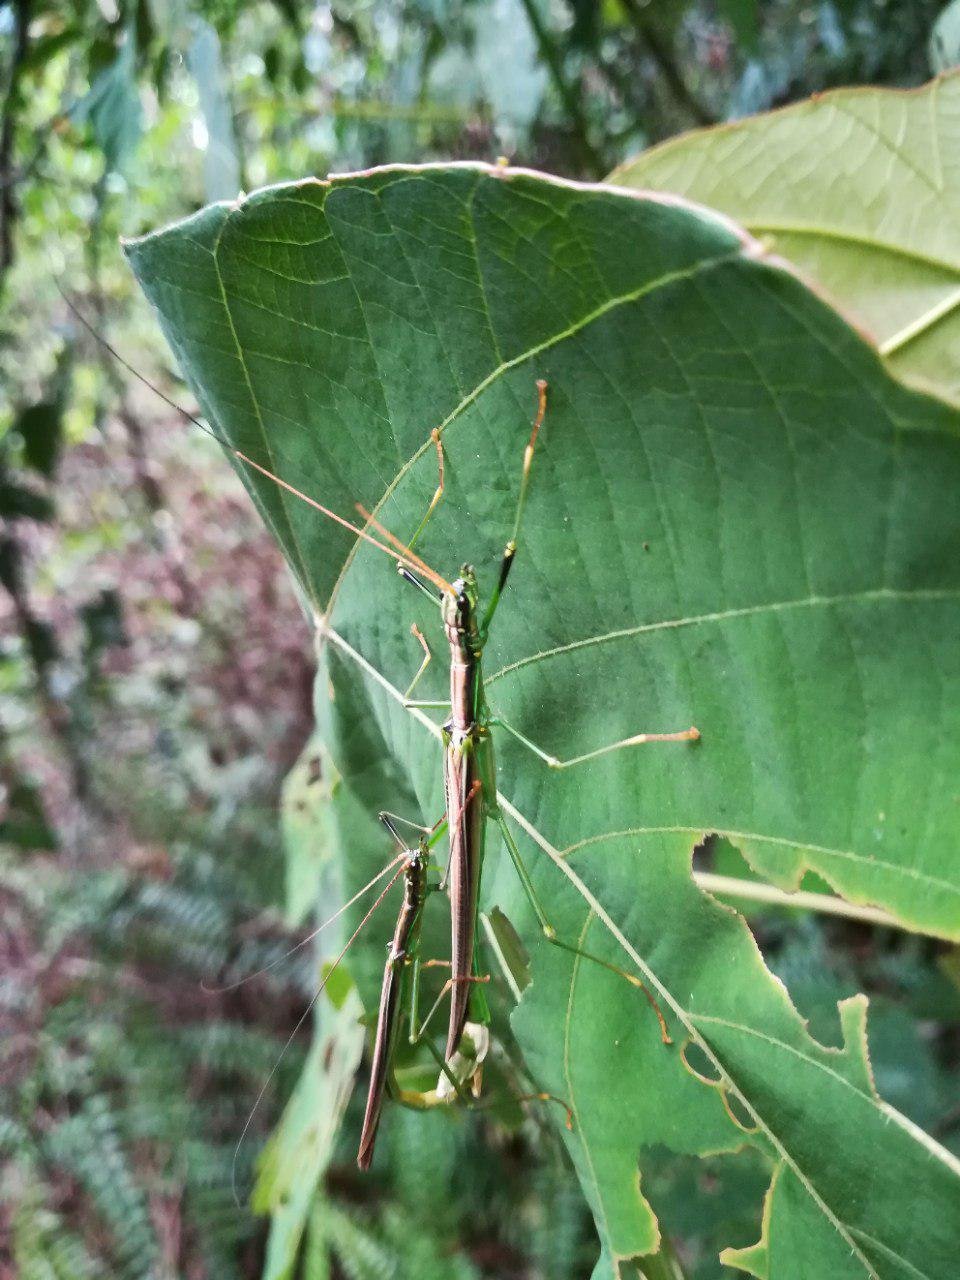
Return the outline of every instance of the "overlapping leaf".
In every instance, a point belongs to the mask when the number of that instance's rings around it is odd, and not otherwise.
[[[960,935],[960,433],[949,410],[901,388],[884,371],[874,352],[789,274],[758,261],[757,247],[730,226],[690,206],[468,166],[384,172],[268,190],[236,206],[217,206],[130,249],[133,263],[215,428],[253,459],[347,516],[358,498],[402,537],[410,535],[437,482],[430,429],[439,425],[446,446],[446,493],[419,549],[448,578],[469,557],[489,590],[513,511],[536,378],[551,384],[521,552],[486,655],[489,697],[499,713],[561,758],[639,731],[701,728],[698,745],[645,747],[602,757],[577,769],[553,772],[501,732],[501,792],[551,917],[592,950],[644,973],[667,1011],[676,1044],[664,1049],[642,996],[616,976],[539,947],[511,869],[490,858],[487,886],[534,951],[533,980],[514,1019],[529,1064],[547,1087],[570,1102],[577,1120],[568,1141],[611,1264],[656,1247],[657,1229],[642,1197],[636,1159],[646,1142],[692,1153],[757,1143],[779,1171],[764,1240],[746,1261],[756,1269],[801,1235],[825,1275],[842,1255],[844,1275],[949,1276],[960,1237],[956,1170],[937,1148],[885,1111],[872,1091],[862,1034],[863,1007],[846,1006],[843,1049],[827,1051],[810,1038],[782,989],[767,973],[743,922],[694,886],[688,874],[692,847],[705,831],[720,831],[782,886],[813,867],[847,898],[880,905],[928,932]],[[439,747],[424,715],[399,702],[420,653],[408,633],[414,619],[438,649],[443,637],[430,603],[400,585],[386,556],[356,540],[260,475],[246,480],[319,615],[325,615],[325,663],[317,693],[324,734],[350,793],[371,810],[401,802],[431,822],[439,809]],[[358,883],[386,850],[341,832]],[[905,1178],[923,1186],[922,1215],[896,1211]],[[424,694],[443,695],[442,661],[429,673]],[[769,1260],[769,1275],[802,1274]]]
[[[620,167],[610,180],[635,188],[675,192],[728,213],[801,269],[871,331],[896,375],[956,401],[960,398],[960,231],[955,213],[960,195],[960,75],[951,73],[918,90],[848,89],[828,93],[776,112],[672,139]]]

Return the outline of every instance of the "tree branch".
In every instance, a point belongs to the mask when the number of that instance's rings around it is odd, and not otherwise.
[[[641,0],[620,0],[623,7],[640,39],[655,62],[674,99],[692,118],[697,124],[704,126],[715,124],[716,119],[697,98],[687,85],[661,33],[643,7]]]
[[[597,179],[603,177],[608,168],[599,152],[590,141],[588,124],[579,96],[565,79],[562,56],[551,33],[544,22],[534,0],[521,0],[540,52],[572,126],[582,161]]]
[[[14,258],[13,228],[19,211],[16,193],[16,183],[12,175],[17,119],[21,103],[19,78],[28,50],[30,14],[33,0],[15,0],[12,6],[13,20],[11,43],[12,49],[3,104],[0,114],[0,230],[0,279],[12,265]]]

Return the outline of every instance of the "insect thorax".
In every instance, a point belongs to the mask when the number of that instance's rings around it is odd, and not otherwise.
[[[477,620],[478,602],[478,589],[474,568],[466,563],[461,568],[460,576],[451,584],[454,594],[444,596],[442,606],[442,617],[448,641],[464,660],[479,659],[481,647]]]

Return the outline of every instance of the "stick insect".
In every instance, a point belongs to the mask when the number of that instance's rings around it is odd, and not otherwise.
[[[438,453],[439,483],[428,508],[409,543],[404,544],[358,503],[365,524],[360,528],[251,459],[154,387],[164,400],[217,440],[248,469],[256,471],[354,534],[394,558],[401,575],[438,603],[450,657],[450,704],[415,700],[410,697],[434,656],[428,642],[415,626],[413,632],[425,654],[405,696],[405,706],[449,706],[450,714],[442,727],[445,805],[450,844],[448,875],[451,909],[451,1004],[441,1084],[444,1074],[458,1087],[450,1068],[468,1021],[484,1028],[490,1020],[477,953],[477,919],[487,823],[492,821],[499,831],[544,937],[551,944],[601,965],[641,990],[657,1018],[663,1043],[671,1042],[662,1012],[645,984],[636,976],[560,937],[544,909],[497,798],[495,758],[491,729],[497,728],[511,735],[551,769],[569,769],[623,748],[654,742],[694,742],[701,736],[695,727],[668,733],[639,733],[562,761],[547,752],[502,718],[492,714],[486,700],[482,671],[483,649],[515,559],[536,445],[546,412],[547,383],[537,380],[537,410],[524,454],[513,530],[503,552],[496,586],[482,611],[474,568],[466,563],[451,584],[418,556],[414,548],[444,493],[443,446],[437,431],[431,433]],[[387,1006],[397,999],[395,982],[385,970],[380,1015],[385,1027],[378,1039],[378,1076],[385,1081],[396,1017]],[[396,934],[415,929],[420,916],[415,886],[410,886]],[[119,354],[113,353],[130,372],[141,377]],[[370,1118],[374,1133],[379,1112],[375,1106]],[[92,326],[70,305],[86,328]]]
[[[549,754],[502,718],[491,714],[485,694],[482,670],[483,649],[516,556],[537,439],[546,414],[547,382],[537,380],[537,410],[524,454],[513,529],[503,553],[496,585],[483,612],[480,605],[477,577],[471,564],[463,564],[460,574],[438,598],[450,659],[449,717],[442,726],[444,791],[447,812],[462,812],[466,796],[479,794],[462,823],[449,823],[450,841],[449,877],[451,912],[452,995],[445,1056],[449,1062],[457,1049],[469,1015],[471,1022],[482,1024],[490,1020],[483,994],[474,985],[479,974],[476,930],[487,821],[496,823],[544,937],[553,945],[606,967],[642,990],[658,1020],[663,1043],[670,1042],[665,1020],[651,992],[638,977],[558,936],[536,892],[534,884],[498,802],[492,728],[497,727],[511,735],[552,769],[567,769],[624,748],[654,742],[692,742],[701,737],[696,727],[669,733],[639,733],[563,761]],[[401,575],[432,597],[432,593],[409,567],[413,548],[441,498],[444,489],[443,446],[434,431],[440,471],[438,488],[410,543],[404,545],[366,510],[357,506],[365,521],[396,549]],[[425,654],[405,697],[405,705],[425,707],[447,706],[431,701],[414,701],[410,696],[432,659],[432,651],[421,631],[412,629]]]
[[[447,1087],[424,1092],[401,1089],[394,1074],[395,1056],[403,1021],[407,1021],[409,1044],[419,1044],[447,992],[455,986],[452,979],[445,983],[423,1022],[418,1025],[421,969],[436,962],[421,960],[422,917],[428,892],[440,887],[427,881],[431,849],[447,827],[444,819],[430,832],[423,830],[416,847],[406,848],[395,823],[395,815],[381,813],[379,817],[401,848],[404,894],[384,968],[370,1072],[370,1080],[357,1161],[360,1170],[369,1169],[386,1092],[402,1104],[422,1110],[464,1096],[464,1079],[426,1042],[437,1058]],[[485,1044],[477,1046],[470,1060],[477,1071],[485,1053]],[[471,981],[480,982],[488,979],[475,976]],[[474,797],[467,798],[468,808]],[[464,813],[456,821],[462,822]]]
[[[374,1034],[369,1085],[357,1158],[358,1167],[366,1172],[372,1161],[385,1096],[389,1095],[402,1105],[421,1111],[448,1104],[457,1098],[472,1106],[480,1088],[471,1084],[471,1077],[478,1077],[488,1047],[485,1037],[456,1063],[450,1066],[425,1034],[453,983],[447,979],[426,1016],[419,1022],[422,969],[450,963],[421,957],[423,915],[428,896],[439,888],[439,882],[430,878],[432,849],[446,832],[446,816],[431,829],[384,811],[377,816],[396,842],[399,852],[339,909],[281,957],[232,984],[203,988],[213,995],[233,990],[268,973],[310,942],[379,885],[379,892],[328,969],[283,1047],[246,1120],[235,1152],[233,1181],[236,1185],[236,1164],[246,1133],[285,1053],[316,1004],[330,978],[398,880],[403,882],[403,895],[393,935],[387,951]],[[397,1079],[396,1058],[405,1024],[408,1044],[415,1047],[425,1040],[439,1067],[445,1087],[423,1090],[404,1088]],[[421,834],[413,846],[404,843],[397,824],[411,826]],[[560,1101],[549,1094],[518,1094],[518,1100]]]
[[[407,967],[412,966],[414,983],[419,978],[421,925],[428,889],[429,844],[422,836],[415,848],[403,851],[403,899],[385,964],[381,990],[368,1093],[357,1159],[358,1168],[366,1171],[371,1163],[386,1089],[400,1027],[400,1012]],[[413,1009],[410,1014],[411,1038],[414,1034],[416,997],[414,993],[411,998]],[[390,819],[380,815],[403,848],[403,844]]]
[[[403,897],[384,966],[365,1109],[357,1159],[361,1171],[370,1169],[384,1102],[387,1093],[402,1105],[421,1111],[450,1103],[457,1097],[471,1106],[479,1091],[479,1075],[487,1049],[486,1028],[478,1028],[476,1043],[453,1064],[440,1055],[429,1039],[425,1041],[440,1066],[442,1086],[423,1091],[402,1088],[395,1074],[396,1055],[404,1023],[408,1030],[408,1043],[413,1046],[424,1041],[429,1024],[448,992],[458,987],[452,977],[444,984],[423,1021],[419,1022],[421,975],[424,968],[445,962],[421,959],[423,913],[428,895],[440,887],[429,879],[431,849],[445,832],[449,820],[445,817],[429,830],[383,811],[377,816],[400,846],[400,867],[361,922],[361,929],[399,876],[403,881]],[[398,821],[415,827],[421,833],[416,845],[407,848],[397,827]],[[573,1124],[565,1102],[546,1093],[519,1094],[517,1100],[557,1101],[567,1111],[568,1125]],[[466,797],[464,808],[454,819],[460,827],[480,787],[478,782]],[[488,982],[488,975],[471,975],[465,980],[473,985]],[[388,873],[397,862],[395,858],[380,875]]]
[[[428,881],[431,848],[444,833],[450,820],[445,816],[430,830],[423,828],[416,847],[406,848],[396,825],[397,816],[383,812],[378,816],[401,848],[404,894],[384,968],[365,1111],[357,1159],[361,1171],[370,1168],[385,1096],[388,1092],[399,1104],[422,1110],[444,1105],[458,1098],[471,1107],[479,1093],[479,1079],[489,1040],[484,1026],[476,1026],[469,1052],[457,1054],[452,1062],[440,1055],[429,1039],[425,1042],[437,1059],[441,1074],[436,1088],[425,1091],[406,1090],[398,1083],[394,1069],[397,1048],[403,1024],[407,1023],[409,1044],[416,1045],[423,1041],[429,1024],[448,992],[468,983],[475,985],[489,982],[489,975],[469,975],[462,984],[448,978],[422,1022],[418,1026],[421,969],[442,962],[421,959],[422,917],[428,893],[441,887]],[[545,1092],[517,1095],[516,1101],[558,1102],[567,1114],[567,1128],[573,1127],[570,1109],[563,1100]],[[454,817],[460,829],[481,787],[477,780],[465,798],[464,808]]]

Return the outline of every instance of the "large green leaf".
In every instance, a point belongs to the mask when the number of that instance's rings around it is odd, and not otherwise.
[[[556,773],[499,733],[500,793],[548,911],[562,933],[644,975],[658,993],[677,1043],[665,1049],[643,998],[619,977],[541,944],[510,865],[491,848],[484,897],[506,911],[532,954],[532,977],[513,1022],[537,1081],[569,1102],[576,1122],[566,1139],[592,1207],[609,1266],[656,1248],[657,1227],[638,1186],[637,1155],[650,1142],[691,1154],[756,1144],[778,1172],[761,1243],[743,1262],[777,1276],[951,1276],[960,1236],[960,1182],[949,1156],[876,1099],[865,1054],[863,1001],[843,1006],[841,1049],[818,1045],[764,965],[743,920],[695,887],[690,852],[705,831],[723,832],[769,880],[791,887],[812,867],[851,901],[879,904],[916,928],[947,937],[960,936],[959,772],[960,430],[950,410],[893,382],[872,350],[828,308],[727,223],[689,205],[476,166],[391,170],[269,189],[235,205],[217,206],[128,248],[135,269],[212,424],[247,455],[346,515],[359,498],[403,537],[414,529],[437,482],[431,427],[443,430],[447,491],[419,549],[448,578],[469,557],[489,591],[512,516],[537,376],[550,381],[549,404],[517,563],[487,649],[488,690],[495,710],[549,751],[565,758],[641,730],[702,729],[699,745],[638,747]],[[324,738],[351,795],[368,811],[405,804],[410,817],[433,821],[441,795],[436,725],[401,699],[418,658],[412,620],[442,649],[437,612],[398,580],[389,561],[259,475],[244,476],[315,608],[325,641],[317,699]],[[349,878],[361,884],[389,848],[348,824],[339,830]],[[423,696],[443,694],[443,662],[434,663]],[[787,1240],[805,1241],[794,1263]]]
[[[850,89],[827,93],[779,111],[672,139],[618,168],[611,181],[636,188],[676,192],[728,213],[817,281],[872,333],[896,375],[954,400],[960,399],[960,227],[956,215],[960,194],[960,74],[951,73],[919,90]]]

